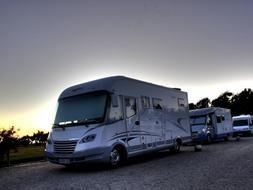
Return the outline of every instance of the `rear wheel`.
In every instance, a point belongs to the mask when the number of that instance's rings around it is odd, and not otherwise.
[[[176,140],[174,146],[170,149],[171,151],[176,153],[179,152],[180,152],[181,144],[180,140]]]

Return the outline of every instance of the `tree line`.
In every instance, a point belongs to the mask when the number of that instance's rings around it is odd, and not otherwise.
[[[17,147],[20,146],[27,146],[32,144],[35,145],[43,145],[46,143],[48,135],[49,134],[38,130],[37,132],[30,136],[28,135],[21,137],[19,137],[15,136],[17,132],[17,131],[13,125],[10,129],[4,129],[0,131],[0,163],[4,161],[5,156],[8,163],[9,163],[10,159],[10,151],[12,150],[16,150],[17,152]]]
[[[212,101],[208,98],[207,97],[202,99],[195,104],[190,102],[189,107],[190,110],[195,109],[205,108],[212,107],[218,107],[227,108],[231,110],[231,112],[232,116],[244,114],[249,114],[253,115],[253,91],[249,88],[248,88],[237,94],[233,94],[232,92],[227,91],[223,93],[218,97]]]

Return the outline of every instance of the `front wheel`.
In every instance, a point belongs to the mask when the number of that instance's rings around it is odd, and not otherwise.
[[[224,139],[225,141],[229,141],[229,136],[225,136]]]
[[[110,156],[110,166],[114,168],[116,168],[120,166],[122,160],[122,156],[120,151],[119,148],[116,147],[111,151]]]
[[[207,136],[207,144],[211,144],[212,140],[211,135],[209,133]]]

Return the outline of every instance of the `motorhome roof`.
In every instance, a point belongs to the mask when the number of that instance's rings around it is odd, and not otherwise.
[[[221,109],[225,109],[224,108],[212,107],[208,108],[204,108],[200,109],[190,110],[190,116],[200,116],[207,115],[213,113],[217,110]]]
[[[62,92],[59,98],[59,99],[71,96],[76,96],[74,95],[82,94],[94,91],[100,91],[104,90],[106,91],[113,92],[114,90],[113,88],[115,83],[124,80],[129,80],[157,86],[164,88],[168,88],[168,87],[161,86],[146,82],[130,78],[123,76],[111,76],[113,77],[109,77],[96,80],[73,86],[66,89]],[[179,89],[171,88],[168,89],[171,89],[177,91],[179,91]]]
[[[253,116],[249,115],[240,115],[238,116],[233,116],[233,119],[244,119],[253,117]]]

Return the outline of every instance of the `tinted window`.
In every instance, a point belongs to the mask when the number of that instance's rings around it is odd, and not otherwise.
[[[55,124],[59,124],[67,122],[67,123],[72,122],[78,123],[80,121],[98,120],[99,119],[103,120],[105,114],[106,106],[107,94],[103,93],[97,94],[99,93],[94,93],[90,94],[86,94],[60,99],[58,103],[58,107],[55,120]]]
[[[221,116],[216,116],[217,123],[221,123]]]
[[[206,121],[206,117],[204,116],[202,117],[197,117],[191,118],[190,122],[191,122],[192,125],[205,125]]]
[[[248,120],[234,120],[233,122],[233,126],[244,126],[248,125]]]
[[[204,125],[193,125],[192,128],[192,132],[202,132],[205,127]]]

